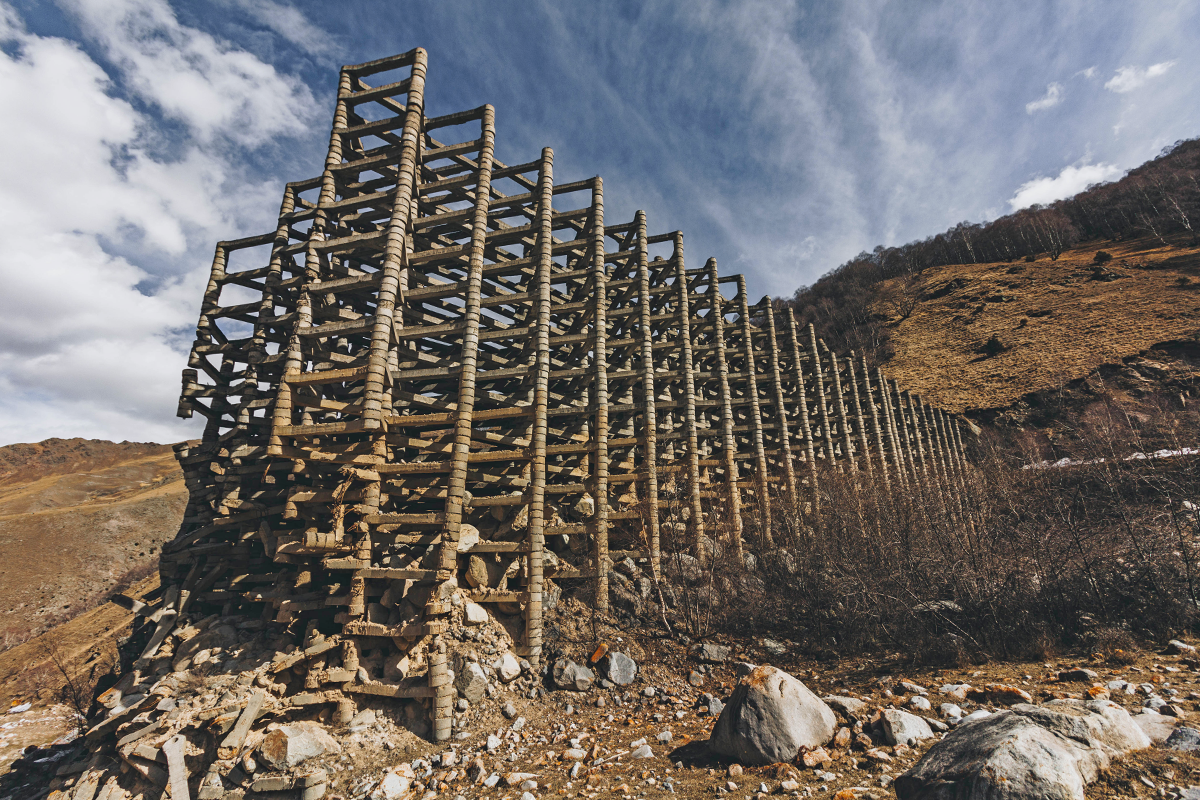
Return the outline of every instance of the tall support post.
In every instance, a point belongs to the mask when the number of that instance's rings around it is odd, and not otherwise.
[[[914,444],[910,432],[910,419],[905,415],[903,396],[898,384],[894,381],[889,381],[889,396],[894,395],[895,399],[895,413],[897,420],[897,425],[901,434],[902,450],[914,481],[920,482],[918,471]]]
[[[859,437],[859,449],[862,455],[862,459],[868,473],[873,476],[874,471],[870,455],[870,448],[859,390],[855,374],[855,351],[851,351],[845,362],[847,379],[851,387],[857,430]]]
[[[895,412],[890,395],[890,386],[881,369],[877,367],[877,383],[887,431],[887,437],[891,443],[893,464],[895,465],[902,486],[908,489],[909,476],[908,465],[901,444]]]
[[[809,351],[815,376],[818,406],[820,415],[823,435],[823,445],[828,465],[832,467],[836,466],[835,451],[829,414],[823,370],[814,326],[810,323],[808,327],[809,341]]]
[[[595,177],[592,194],[591,247],[591,270],[594,335],[593,342],[595,409],[595,430],[593,434],[595,459],[592,479],[595,495],[594,531],[596,547],[596,605],[599,612],[606,613],[609,607],[608,586],[609,555],[608,538],[608,474],[609,468],[608,445],[607,320],[607,279],[605,263],[605,240],[603,192],[602,178]]]
[[[372,331],[366,378],[364,382],[362,415],[364,428],[369,430],[383,427],[384,410],[382,400],[392,329],[394,309],[399,290],[400,276],[407,250],[412,202],[415,196],[424,112],[424,86],[427,68],[427,53],[418,47],[414,52],[405,120],[401,137],[402,145],[392,214],[387,229],[385,252],[376,301],[375,319]],[[490,175],[491,143],[487,148],[488,170]],[[326,174],[332,182],[332,174],[327,168]]]
[[[534,424],[531,442],[532,457],[527,536],[529,551],[528,601],[525,614],[527,659],[536,667],[540,662],[543,640],[542,619],[544,583],[543,565],[550,359],[549,330],[551,303],[551,282],[553,231],[553,152],[551,148],[543,148],[537,187],[536,273],[534,290],[536,297]]]
[[[769,491],[769,477],[765,449],[760,405],[757,382],[757,367],[750,322],[746,283],[744,276],[738,275],[737,284],[740,301],[741,329],[744,354],[751,426],[756,462],[756,472],[763,537],[763,544],[769,547],[773,545],[771,530],[772,518]]]
[[[876,445],[876,449],[885,486],[890,490],[890,479],[888,471],[885,445],[879,417],[879,409],[873,398],[873,393],[870,380],[870,373],[865,354],[861,358],[861,370],[866,399],[871,411],[872,429]]]
[[[812,492],[813,512],[819,514],[819,492],[814,441],[811,429],[805,385],[805,378],[801,364],[801,352],[796,322],[793,311],[789,308],[787,314],[789,341],[792,351],[794,377],[798,386],[801,427]]]
[[[743,524],[741,516],[741,502],[736,459],[736,442],[734,438],[732,404],[724,337],[724,301],[720,293],[716,259],[710,258],[706,264],[708,284],[709,308],[715,343],[722,408],[721,414],[723,437],[723,464],[726,474],[730,520],[733,526],[733,544],[737,561],[741,562],[743,554]]]
[[[895,388],[899,404],[903,412],[907,405],[907,418],[911,425],[913,441],[914,441],[922,475],[928,478],[929,470],[924,439],[921,429],[924,421],[918,414],[911,393],[907,392],[902,392],[897,384]]]
[[[775,414],[780,430],[779,438],[781,443],[789,503],[795,506],[798,502],[797,486],[790,439],[790,428],[787,417],[779,359],[779,349],[774,309],[768,305],[766,319],[768,333],[770,366],[773,380]]]
[[[857,471],[857,466],[854,456],[854,449],[853,438],[844,398],[838,359],[835,355],[822,340],[821,345],[829,359],[832,379],[836,402],[836,410],[842,435],[844,455],[851,471]]]
[[[494,147],[494,111],[490,105],[481,108],[481,144],[477,168],[476,187],[462,325],[463,329],[454,434],[439,556],[437,579],[443,582],[451,579],[457,567],[458,548],[465,502],[466,482],[476,395],[484,253],[490,197],[490,186]],[[437,687],[435,727],[435,736],[441,741],[449,737],[454,689],[448,682]],[[443,616],[448,610],[434,593],[426,607],[427,618]]]
[[[647,225],[645,212],[639,210],[634,217],[637,240],[637,258],[642,372],[643,404],[643,458],[645,473],[649,554],[652,573],[657,581],[660,576],[660,525],[658,503],[657,451],[657,420],[654,373],[653,334],[651,327],[651,301],[648,259]]]
[[[494,142],[494,112],[490,105],[482,109],[482,144],[480,152],[463,315],[463,329],[454,435],[438,573],[439,580],[449,580],[457,566],[457,547],[460,534],[465,502],[466,482],[476,395],[484,253],[487,229]]]
[[[699,557],[700,538],[705,532],[700,492],[699,447],[697,430],[693,346],[691,328],[691,304],[689,296],[689,284],[685,267],[683,234],[677,231],[674,235],[674,243],[675,287],[678,293],[678,324],[680,329],[679,338],[682,355],[685,408],[685,431],[687,439],[688,487],[690,506],[690,529],[692,545]]]

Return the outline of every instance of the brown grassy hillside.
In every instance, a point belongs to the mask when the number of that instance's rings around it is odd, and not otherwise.
[[[94,606],[115,589],[154,570],[160,545],[175,535],[186,504],[186,493],[181,474],[169,445],[52,439],[36,444],[20,444],[0,447],[0,651]]]
[[[1188,238],[1170,246],[1148,237],[1126,243],[1092,242],[1065,252],[1056,262],[1043,255],[1033,261],[949,265],[925,270],[917,280],[921,299],[908,319],[892,321],[891,339],[895,354],[883,368],[903,386],[952,411],[991,409],[1009,405],[1028,393],[1048,390],[1084,376],[1101,365],[1117,363],[1160,342],[1191,337],[1200,331],[1200,248],[1190,246]],[[994,335],[1005,350],[990,356],[982,347]],[[1095,253],[1103,249],[1114,257],[1100,268],[1094,264]],[[900,290],[893,280],[883,290]]]

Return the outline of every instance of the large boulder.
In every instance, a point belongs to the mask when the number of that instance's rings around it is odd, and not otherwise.
[[[815,748],[827,744],[836,733],[837,723],[834,712],[801,682],[784,671],[768,666],[760,666],[741,678],[715,725],[709,744],[710,751],[748,764],[767,764],[792,761],[802,748]]]
[[[894,784],[899,800],[1011,800],[1036,797],[1051,800],[1084,800],[1084,788],[1120,754],[1150,746],[1150,741],[1124,710],[1109,701],[1084,702],[1065,699],[1038,706],[1024,704],[980,718],[964,720],[955,730],[931,748],[913,768],[896,779]]]
[[[331,753],[340,753],[340,745],[317,723],[309,721],[301,721],[282,726],[266,735],[259,747],[261,759],[276,771],[290,769],[311,758]]]

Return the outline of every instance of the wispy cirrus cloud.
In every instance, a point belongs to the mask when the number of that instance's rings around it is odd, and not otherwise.
[[[1062,100],[1064,90],[1062,84],[1055,82],[1051,82],[1047,87],[1046,93],[1040,98],[1034,101],[1027,103],[1025,107],[1027,114],[1032,114],[1042,110],[1051,108],[1060,104]]]
[[[1113,78],[1104,84],[1104,88],[1115,93],[1122,94],[1131,92],[1139,88],[1152,79],[1166,74],[1177,61],[1174,60],[1154,64],[1148,67],[1130,66],[1124,66],[1119,68]]]

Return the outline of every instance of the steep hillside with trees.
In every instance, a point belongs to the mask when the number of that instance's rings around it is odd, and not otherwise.
[[[1187,278],[1194,268],[1171,260],[1200,246],[1200,138],[1176,143],[1156,158],[1131,171],[1115,182],[1093,186],[1078,195],[1047,206],[1034,206],[986,223],[964,223],[924,240],[860,254],[782,302],[793,306],[801,323],[812,323],[834,349],[852,348],[879,363],[887,363],[897,351],[895,339],[904,325],[930,297],[930,286],[939,282],[940,269],[952,265],[977,266],[1042,261],[1057,262],[1064,253],[1085,243],[1104,250],[1104,243],[1132,245],[1143,254],[1138,259],[1144,269],[1166,261],[1168,268],[1185,270],[1173,279]]]

